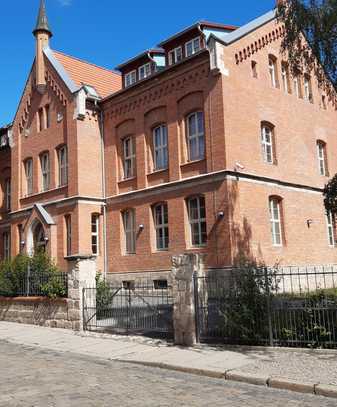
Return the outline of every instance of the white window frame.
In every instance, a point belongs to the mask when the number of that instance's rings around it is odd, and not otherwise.
[[[294,77],[293,81],[294,85],[294,89],[296,97],[299,99],[301,99],[302,95],[301,89],[300,76],[298,75]]]
[[[11,255],[11,244],[10,233],[8,232],[4,232],[3,235],[3,252],[4,260],[6,260],[10,259]]]
[[[5,207],[7,211],[10,211],[11,207],[11,179],[9,178],[8,177],[5,181]]]
[[[100,228],[99,223],[99,214],[92,214],[91,217],[91,247],[92,253],[95,257],[99,255],[99,243],[100,245],[99,238],[99,232]]]
[[[168,55],[169,65],[173,65],[181,61],[182,61],[183,57],[182,45],[169,51]]]
[[[271,56],[269,56],[269,70],[271,82],[271,84],[273,88],[277,88],[277,71],[276,60]]]
[[[305,75],[304,78],[304,99],[308,101],[311,101],[311,78],[307,75]]]
[[[129,209],[122,212],[122,216],[124,233],[124,246],[125,254],[128,255],[135,254],[136,252],[136,240],[135,217],[135,210],[131,209]]]
[[[322,141],[317,141],[317,154],[318,162],[319,172],[321,176],[327,176],[327,165],[326,160],[327,162],[326,153],[326,144]]]
[[[151,63],[146,63],[138,68],[138,76],[139,80],[142,80],[148,78],[151,74]]]
[[[43,153],[40,157],[41,174],[42,182],[42,192],[48,191],[50,188],[50,159],[48,151],[47,153]]]
[[[269,199],[269,211],[271,228],[272,240],[273,246],[280,247],[284,246],[283,245],[283,240],[282,236],[283,230],[282,226],[281,201],[278,199],[273,197]],[[276,212],[276,217],[275,215]]]
[[[192,113],[187,116],[186,120],[187,142],[188,156],[188,160],[191,162],[203,159],[205,158],[205,131],[204,114],[202,111],[198,111]],[[192,127],[190,124],[192,119],[196,120],[195,121],[195,134],[192,133]],[[192,149],[192,145],[195,141],[196,153],[194,156]],[[199,128],[199,114],[202,118],[202,128]]]
[[[62,146],[62,147],[58,149],[58,154],[59,174],[59,185],[60,187],[65,186],[68,184],[68,153],[67,146]]]
[[[168,169],[168,136],[167,125],[163,124],[158,126],[153,129],[153,157],[154,169],[155,171],[159,170]],[[157,134],[159,137],[159,143],[157,143]]]
[[[336,247],[335,232],[335,222],[331,212],[328,212],[326,215],[327,227],[328,239],[329,247]]]
[[[34,159],[30,158],[26,160],[24,164],[26,180],[26,195],[28,196],[32,194],[33,192],[33,160]]]
[[[132,85],[137,82],[137,72],[138,71],[135,70],[131,71],[126,74],[124,79],[125,87],[128,87]]]
[[[168,211],[168,207],[167,203],[157,203],[153,208],[153,215],[156,239],[156,251],[164,251],[168,250],[169,246],[169,232]],[[166,217],[166,222],[164,221]]]
[[[264,124],[261,128],[261,139],[262,153],[264,162],[268,163],[269,164],[274,164],[274,129],[268,125]]]
[[[201,50],[201,40],[200,36],[198,37],[196,37],[189,41],[185,43],[185,56],[188,57],[189,57],[195,54]],[[188,48],[191,44],[191,51],[189,54]],[[198,46],[195,45],[198,44]]]
[[[122,140],[123,150],[123,176],[125,180],[128,179],[133,178],[135,175],[135,162],[136,158],[135,149],[135,141],[134,137],[130,136],[128,136]]]
[[[190,242],[192,247],[202,247],[206,246],[207,242],[207,231],[206,210],[206,202],[204,196],[196,196],[188,198],[187,202],[188,216],[190,228]],[[191,203],[192,201],[196,201],[197,205],[197,217],[192,219]],[[205,217],[201,217],[201,210],[202,206],[200,201],[203,200],[205,215]],[[205,225],[206,231],[206,238],[204,241],[203,239],[202,226]],[[194,240],[195,235],[193,232],[194,226],[197,226],[198,230],[197,234],[197,238],[198,239]]]
[[[289,67],[284,63],[282,63],[281,67],[281,71],[282,79],[283,89],[285,93],[290,93],[289,84]]]

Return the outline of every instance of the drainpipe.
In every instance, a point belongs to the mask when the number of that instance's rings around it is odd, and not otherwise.
[[[105,156],[104,152],[105,148],[104,139],[104,124],[103,111],[98,105],[96,99],[95,104],[100,116],[99,119],[99,123],[101,142],[101,157],[102,169],[101,176],[102,190],[103,200],[106,201],[106,190],[105,167]],[[104,202],[103,209],[103,252],[104,250],[103,259],[104,260],[103,275],[104,281],[106,281],[107,274],[108,268],[107,243],[107,221],[106,217],[107,212],[106,207],[106,202]]]

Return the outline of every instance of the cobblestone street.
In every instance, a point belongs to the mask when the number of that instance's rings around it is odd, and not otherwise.
[[[272,390],[261,387],[228,382],[221,380],[180,373],[116,362],[109,362],[73,354],[68,354],[11,344],[0,341],[0,363],[2,367],[0,373],[0,407],[35,407],[92,406],[96,407],[107,406],[144,406],[148,407],[169,406],[197,406],[248,407],[267,406],[280,407],[288,406],[297,407],[337,407],[337,401],[320,397]]]

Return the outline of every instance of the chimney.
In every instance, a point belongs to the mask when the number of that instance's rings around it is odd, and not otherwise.
[[[33,33],[36,39],[36,53],[35,64],[36,80],[36,84],[37,88],[40,93],[44,93],[46,88],[45,71],[45,62],[44,58],[43,49],[49,46],[49,40],[52,36],[52,33],[49,27],[46,11],[45,1],[41,0],[40,5],[36,26]]]

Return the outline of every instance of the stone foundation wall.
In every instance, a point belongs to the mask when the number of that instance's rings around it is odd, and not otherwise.
[[[36,325],[50,327],[78,330],[80,329],[80,323],[79,306],[74,300],[68,299],[52,299],[40,297],[26,297],[8,298],[0,297],[0,321],[3,321]]]

